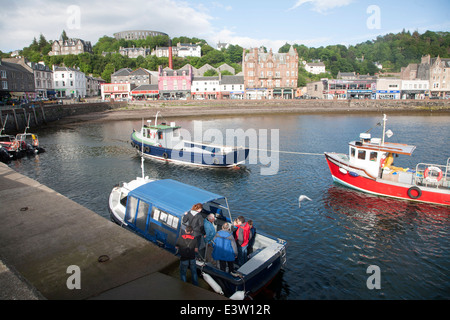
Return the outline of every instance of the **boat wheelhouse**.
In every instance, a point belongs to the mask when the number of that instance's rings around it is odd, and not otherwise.
[[[176,255],[175,245],[177,240],[184,232],[186,225],[181,221],[184,214],[191,209],[194,204],[200,203],[204,206],[201,214],[205,217],[212,212],[216,218],[215,227],[218,232],[224,223],[232,221],[227,199],[223,196],[170,179],[160,180],[153,180],[139,177],[128,183],[123,183],[112,190],[109,199],[109,206],[112,220],[118,224],[132,231]],[[199,248],[199,255],[196,261],[199,273],[206,274],[213,279],[215,291],[229,297],[238,292],[251,296],[255,294],[272,280],[286,263],[286,242],[281,239],[261,233],[258,231],[255,236],[254,251],[245,264],[236,267],[236,273],[232,273],[221,271],[214,262],[209,262],[204,259],[208,254],[205,246]]]
[[[183,139],[180,132],[181,127],[176,125],[175,122],[158,124],[158,113],[155,118],[155,124],[151,126],[151,120],[148,120],[149,124],[142,126],[140,131],[134,130],[131,136],[131,144],[136,150],[138,154],[146,158],[150,158],[162,160],[169,162],[211,167],[233,167],[243,163],[248,156],[249,152],[249,148],[239,147],[233,147],[202,142],[188,141]]]
[[[411,156],[416,147],[412,145],[386,142],[384,137],[392,135],[392,131],[385,132],[386,115],[384,115],[383,124],[383,138],[372,138],[370,133],[361,133],[359,141],[353,141],[349,143],[349,155],[338,153],[325,153],[326,158],[333,180],[348,187],[372,194],[408,200],[444,205],[450,205],[450,157],[446,164],[418,163],[414,169],[393,166],[394,157],[401,155]]]

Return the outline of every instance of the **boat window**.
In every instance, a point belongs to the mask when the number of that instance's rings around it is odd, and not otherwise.
[[[158,139],[163,139],[163,132],[162,131],[158,131]]]
[[[351,157],[355,157],[355,148],[351,148],[351,154],[350,152]]]
[[[358,159],[365,160],[366,156],[366,151],[364,150],[358,150]]]
[[[138,201],[139,200],[133,197],[129,197],[127,204],[126,216],[126,220],[131,223],[133,223],[135,217]]]
[[[152,218],[157,221],[171,228],[176,229],[178,228],[179,218],[166,212],[155,207],[153,207],[152,212]]]
[[[138,229],[145,231],[146,227],[147,216],[148,214],[149,208],[149,204],[141,200],[140,202],[139,200],[139,205],[137,213],[136,220],[135,224]]]
[[[378,152],[372,152],[374,151],[370,152],[370,161],[376,161],[377,159]]]

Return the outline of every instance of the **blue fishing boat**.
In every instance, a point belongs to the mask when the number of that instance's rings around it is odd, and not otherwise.
[[[201,214],[205,217],[212,212],[216,218],[214,225],[217,231],[221,230],[224,223],[232,221],[227,199],[223,196],[170,179],[158,180],[152,180],[147,177],[139,177],[129,182],[121,184],[113,188],[109,198],[109,207],[112,221],[132,231],[176,255],[175,245],[178,238],[183,235],[186,226],[181,219],[185,213],[191,209],[194,204],[200,203],[204,206]],[[196,260],[197,270],[211,287],[217,292],[233,299],[241,299],[254,295],[271,281],[286,264],[286,241],[257,231],[254,240],[253,253],[248,257],[248,261],[242,265],[236,265],[233,273],[223,271],[217,266],[217,262],[209,261],[205,258],[208,254],[206,246],[201,246]]]
[[[172,122],[168,124],[164,122],[158,124],[158,112],[155,117],[155,123],[151,126],[151,120],[147,120],[148,124],[142,126],[140,131],[133,130],[131,137],[131,144],[136,150],[139,155],[148,158],[161,160],[169,162],[210,167],[233,167],[243,163],[249,155],[249,148],[239,147],[234,147],[212,144],[204,142],[187,141],[181,136],[180,131],[181,127]]]

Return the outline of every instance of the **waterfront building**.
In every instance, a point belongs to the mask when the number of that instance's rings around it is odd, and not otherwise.
[[[111,75],[111,83],[128,83],[129,81],[129,75],[131,74],[132,70],[133,69],[127,68],[122,68],[115,72]]]
[[[101,96],[102,100],[127,101],[126,100],[130,99],[130,93],[132,89],[132,86],[128,83],[103,83],[105,84],[101,84]]]
[[[130,30],[126,31],[123,31],[115,33],[114,32],[114,37],[118,40],[122,39],[129,40],[136,40],[145,39],[150,36],[150,37],[161,36],[167,36],[168,38],[168,34],[159,31],[143,30]]]
[[[55,40],[52,45],[52,50],[47,54],[51,56],[58,55],[65,55],[72,54],[76,55],[87,52],[89,53],[93,53],[92,48],[91,42],[76,38],[70,38],[65,40],[61,37],[59,40]]]
[[[169,68],[164,69],[160,65],[158,72],[158,86],[160,97],[160,99],[186,99],[190,98],[191,94],[191,88],[193,76],[193,71],[191,66],[185,69],[173,70]]]
[[[56,97],[61,98],[82,98],[86,97],[86,78],[85,74],[78,69],[65,67],[55,66],[54,64],[53,69],[53,76],[54,88],[56,92]]]
[[[385,78],[381,78],[376,80],[376,99],[382,99],[386,100],[399,99],[401,98],[401,89],[402,81],[401,79]]]
[[[298,52],[291,46],[288,53],[273,53],[271,49],[268,53],[262,48],[255,48],[243,51],[243,60],[242,71],[244,76],[246,96],[247,99],[268,99],[277,98],[290,99],[294,97],[294,91],[297,86],[298,74]]]
[[[158,84],[143,84],[131,90],[130,97],[131,95],[132,100],[136,101],[153,100],[158,100],[159,98],[159,91]]]
[[[101,95],[101,84],[103,84],[107,82],[101,78],[93,77],[92,73],[91,75],[86,76],[86,96],[89,97],[93,97]]]
[[[230,75],[221,75],[220,78],[220,87],[221,95],[222,99],[244,99],[245,95],[245,89],[244,91],[245,85],[244,76]]]
[[[21,64],[9,62],[0,59],[0,100],[5,101],[10,99],[14,99],[19,101],[28,100],[32,100],[36,98],[34,75],[32,71]]]
[[[450,59],[437,57],[433,58],[429,55],[426,55],[421,58],[421,64],[409,64],[408,66],[401,69],[401,80],[427,80],[429,83],[429,91],[430,97],[443,97],[450,96],[450,86],[448,83],[450,75]]]
[[[220,89],[219,76],[213,76],[209,77],[193,77],[191,88],[191,95],[194,100],[207,100],[216,99],[220,98]]]
[[[42,62],[37,63],[28,61],[23,57],[18,56],[14,58],[6,58],[2,60],[4,61],[19,64],[24,67],[28,71],[33,73],[35,86],[36,98],[47,98],[54,95],[55,93],[53,85],[53,73],[51,69]]]
[[[127,80],[122,82],[128,82],[133,85],[138,86],[145,84],[158,84],[158,72],[156,71],[150,71],[146,69],[142,68],[139,68],[135,70],[130,72],[127,77],[123,76],[123,78],[127,78]]]
[[[401,80],[401,98],[404,99],[424,99],[425,97],[429,96],[429,81],[427,80],[413,79],[415,80]]]
[[[311,97],[319,99],[321,99],[328,98],[324,95],[325,83],[322,81],[317,81],[313,82],[307,83],[306,89],[306,93],[307,97]]]

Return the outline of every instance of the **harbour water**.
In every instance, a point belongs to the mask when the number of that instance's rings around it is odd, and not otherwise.
[[[202,130],[219,129],[225,137],[227,129],[241,129],[245,132],[267,133],[268,146],[258,142],[258,156],[270,156],[271,163],[260,161],[249,163],[238,169],[210,169],[179,165],[151,160],[145,160],[145,175],[155,179],[171,178],[227,196],[233,217],[240,215],[253,220],[257,229],[288,240],[287,268],[273,284],[270,296],[279,299],[450,299],[450,208],[370,196],[336,185],[332,181],[323,152],[348,152],[348,142],[358,138],[360,133],[371,129],[374,137],[381,137],[381,128],[376,126],[383,115],[360,115],[328,114],[323,115],[277,115],[192,119],[188,118],[170,119],[191,132],[201,124]],[[141,128],[141,121],[113,121],[100,123],[87,123],[41,128],[36,131],[46,152],[38,156],[20,159],[9,164],[11,168],[44,184],[109,220],[107,201],[112,187],[121,181],[128,181],[141,175],[140,159],[129,143],[132,130]],[[395,160],[397,166],[414,168],[416,162],[445,164],[450,154],[448,146],[450,139],[450,115],[388,115],[387,127],[395,133],[388,141],[417,145],[413,157],[401,156]],[[380,271],[380,289],[368,289],[368,266],[377,266]],[[313,200],[303,202],[299,208],[298,198],[302,193]],[[276,145],[280,152],[262,153],[261,149],[269,149]],[[263,169],[271,165],[275,172],[262,175]],[[276,141],[270,139],[273,132],[279,133]]]

